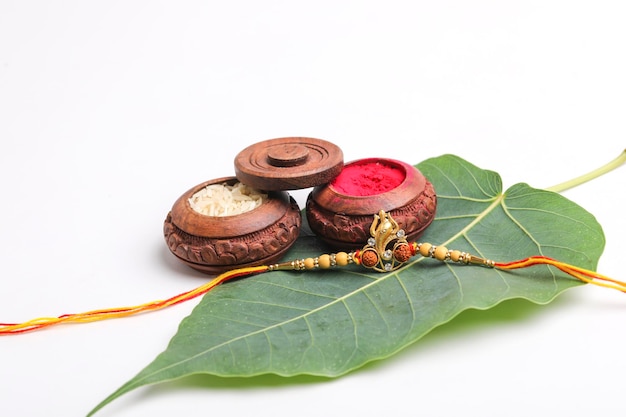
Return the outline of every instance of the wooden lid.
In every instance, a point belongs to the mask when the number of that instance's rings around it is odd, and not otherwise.
[[[291,190],[307,188],[328,183],[338,175],[343,168],[343,154],[340,148],[325,140],[303,137],[286,137],[263,141],[250,146],[239,153],[235,159],[235,176],[243,183],[257,189],[270,191],[279,190]]]

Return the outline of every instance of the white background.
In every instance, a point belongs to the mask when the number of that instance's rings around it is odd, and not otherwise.
[[[171,296],[198,286],[208,278],[173,260],[162,239],[162,222],[178,195],[202,181],[233,174],[234,155],[253,142],[282,136],[310,136],[328,140],[342,147],[346,161],[370,156],[391,157],[412,163],[453,152],[478,166],[500,172],[507,187],[521,181],[542,189],[577,176],[613,159],[625,148],[626,80],[626,7],[622,1],[197,1],[4,1],[0,2],[0,186],[2,191],[0,249],[0,322],[17,322],[36,317],[142,303]],[[545,307],[514,300],[489,311],[465,313],[398,354],[337,379],[260,377],[249,379],[223,379],[199,376],[132,392],[103,409],[98,416],[211,415],[295,416],[378,415],[468,416],[623,415],[626,294],[587,286],[571,289]],[[0,338],[0,408],[6,416],[82,416],[159,354],[198,299],[182,305],[137,317],[83,325],[62,326],[25,335]],[[604,228],[607,242],[598,270],[624,280],[624,188],[626,168],[563,193],[595,215]],[[308,190],[293,194],[303,205]]]

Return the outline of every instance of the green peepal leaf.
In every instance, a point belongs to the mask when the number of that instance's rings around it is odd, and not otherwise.
[[[227,283],[207,293],[189,317],[184,319],[166,350],[138,374],[101,403],[93,412],[120,396],[139,387],[201,373],[223,376],[251,376],[270,373],[286,376],[305,374],[334,377],[347,373],[371,361],[383,359],[415,342],[434,328],[447,322],[466,309],[487,309],[507,299],[522,298],[538,303],[547,303],[564,290],[581,283],[551,267],[537,266],[513,272],[505,272],[478,266],[448,264],[417,256],[409,264],[392,273],[372,272],[356,265],[342,268],[304,272],[271,272]],[[532,188],[525,184],[516,184],[503,193],[501,178],[497,173],[480,169],[456,156],[447,155],[423,161],[416,166],[434,185],[438,198],[437,217],[420,240],[504,262],[535,255],[544,255],[588,269],[594,269],[604,247],[604,237],[601,227],[590,213],[557,193]],[[304,232],[286,258],[293,259],[315,256],[328,251],[310,232]]]

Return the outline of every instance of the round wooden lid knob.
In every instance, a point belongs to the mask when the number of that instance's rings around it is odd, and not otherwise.
[[[329,142],[321,139],[302,137],[286,137],[263,141],[250,146],[241,151],[235,158],[235,175],[243,183],[257,189],[270,191],[302,189],[328,183],[338,175],[343,168],[343,154],[340,148]]]
[[[267,156],[269,164],[276,167],[292,167],[301,165],[305,163],[309,155],[309,149],[305,146],[298,144],[287,144],[283,146],[274,146],[269,149],[268,150]]]

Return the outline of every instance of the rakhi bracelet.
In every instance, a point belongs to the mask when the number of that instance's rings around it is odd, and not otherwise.
[[[444,246],[437,246],[427,243],[408,242],[404,231],[389,214],[382,210],[374,217],[370,230],[370,237],[366,245],[360,250],[349,252],[340,252],[329,254],[324,254],[314,258],[307,258],[269,265],[269,270],[297,270],[326,269],[343,266],[354,263],[379,272],[392,272],[402,267],[414,256],[418,254],[424,257],[430,257],[442,261],[452,261],[467,264],[472,264],[493,267],[497,265],[494,261],[486,259],[457,250],[449,250]]]
[[[450,250],[443,245],[436,246],[429,243],[408,242],[404,231],[389,214],[382,210],[375,216],[370,229],[370,237],[362,249],[348,252],[343,251],[268,265],[240,268],[225,272],[205,284],[194,289],[164,300],[155,301],[135,306],[101,309],[75,314],[66,314],[56,317],[43,317],[20,323],[0,323],[0,335],[19,334],[41,329],[57,324],[68,323],[82,323],[129,316],[140,313],[157,310],[184,302],[204,294],[222,283],[232,279],[266,272],[291,270],[300,271],[319,269],[328,269],[347,266],[353,264],[384,273],[393,272],[407,265],[413,256],[419,255],[436,259],[443,262],[449,261],[464,264],[476,265],[503,270],[519,269],[536,265],[550,265],[584,282],[626,292],[626,283],[605,276],[593,271],[581,268],[543,256],[533,256],[507,263],[497,262],[457,250]]]
[[[578,267],[543,256],[534,256],[511,262],[498,262],[458,250],[450,250],[442,245],[436,246],[430,243],[408,242],[404,231],[389,214],[382,210],[375,217],[370,229],[370,237],[366,245],[360,250],[321,255],[315,258],[308,258],[270,265],[268,270],[295,270],[326,269],[339,266],[344,266],[352,263],[381,272],[391,272],[403,267],[414,255],[433,258],[443,262],[450,261],[459,263],[476,265],[503,270],[519,269],[536,265],[550,265],[584,282],[626,292],[626,283],[616,280],[593,271]]]

